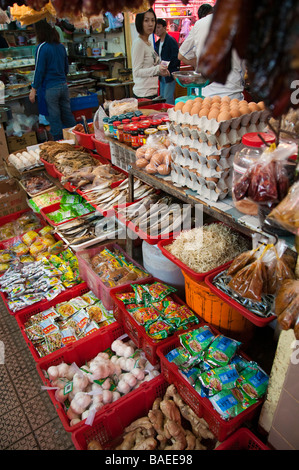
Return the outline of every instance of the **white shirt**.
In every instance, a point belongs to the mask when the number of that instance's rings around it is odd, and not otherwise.
[[[152,45],[148,45],[139,37],[134,40],[132,47],[132,68],[134,85],[133,88],[133,93],[138,97],[144,97],[153,96],[158,94],[158,79],[160,58],[154,49]]]
[[[237,53],[233,49],[232,54],[232,61],[231,70],[228,76],[225,84],[214,82],[202,89],[202,94],[204,97],[217,95],[222,96],[228,96],[232,99],[235,98],[243,100],[242,92],[244,88],[244,80],[245,66],[244,62],[238,57]],[[208,35],[212,19],[212,14],[211,14],[197,21],[187,37],[179,49],[180,54],[189,60],[195,58],[198,60],[202,52],[207,35]]]

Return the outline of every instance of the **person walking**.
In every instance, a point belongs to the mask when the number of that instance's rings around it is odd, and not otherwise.
[[[158,76],[170,76],[168,68],[160,63],[160,59],[149,39],[150,36],[155,32],[157,19],[154,11],[151,8],[145,12],[137,13],[135,20],[135,26],[139,36],[134,40],[132,48],[132,69],[134,85],[133,88],[133,96],[136,98],[144,98],[153,99],[158,96]]]
[[[46,20],[41,20],[35,24],[36,35],[38,45],[35,57],[35,69],[34,78],[29,96],[29,100],[34,103],[37,95],[42,104],[44,97],[47,110],[47,118],[50,124],[50,131],[55,141],[63,138],[63,129],[76,125],[76,121],[71,111],[69,92],[66,79],[68,71],[68,60],[66,50],[64,45],[60,43],[59,35],[55,28],[50,25]]]
[[[168,66],[169,76],[159,76],[160,88],[160,95],[166,99],[166,103],[171,104],[175,103],[174,93],[175,95],[175,85],[176,83],[172,75],[173,72],[179,70],[180,66],[180,62],[178,58],[178,53],[179,49],[177,41],[167,33],[167,24],[164,19],[158,18],[155,32],[159,39],[155,45],[155,49],[161,60],[161,64],[165,61],[169,62]]]

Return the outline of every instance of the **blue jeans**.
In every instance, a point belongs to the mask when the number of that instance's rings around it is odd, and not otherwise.
[[[50,124],[50,129],[54,140],[59,140],[63,138],[63,134],[62,130],[76,125],[76,121],[71,111],[70,102],[69,92],[67,84],[63,83],[51,88],[47,89],[46,88],[45,97],[48,110],[48,120]]]
[[[169,104],[175,104],[174,94],[175,90],[175,80],[168,82],[165,81],[165,77],[161,77],[160,82],[160,95],[164,98],[166,99],[166,103]]]

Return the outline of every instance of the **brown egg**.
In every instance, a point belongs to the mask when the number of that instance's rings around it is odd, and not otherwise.
[[[241,101],[236,98],[233,98],[230,102],[230,103],[234,103],[235,102],[239,104],[240,102]]]
[[[257,105],[260,110],[264,110],[265,109],[265,105],[263,101],[261,101],[257,103]]]
[[[238,107],[232,107],[230,111],[230,113],[232,118],[236,118],[241,116],[241,113]]]
[[[221,106],[219,102],[215,101],[217,102],[212,102],[210,109],[212,109],[216,108],[220,109]]]
[[[138,158],[140,159],[136,159],[136,167],[139,168],[143,168],[148,165],[148,160],[144,158]]]
[[[211,109],[208,115],[208,119],[217,119],[219,114],[219,109],[215,108],[213,109]]]
[[[202,107],[198,104],[199,105],[192,106],[190,113],[190,115],[198,114],[201,108]]]
[[[200,103],[200,105],[203,101],[203,98],[202,97],[198,97],[194,99],[195,104],[196,103]]]
[[[249,114],[250,112],[249,108],[244,106],[244,105],[240,107],[239,106],[239,110],[241,114],[242,115]]]
[[[175,111],[182,110],[182,109],[185,104],[185,103],[181,101],[179,102],[175,105]]]
[[[217,95],[216,95],[212,97],[212,103],[216,102],[220,103],[221,101],[221,97]]]
[[[188,100],[184,103],[187,105],[189,105],[193,106],[194,102],[194,100],[192,99]]]
[[[230,97],[226,96],[225,96],[221,98],[221,102],[224,103],[230,103],[231,101]]]
[[[248,108],[249,108],[251,112],[258,111],[259,109],[258,105],[256,105],[258,104],[254,102],[250,102],[249,104],[248,102]]]
[[[145,167],[146,172],[150,174],[155,174],[157,171],[157,167],[153,165],[149,164]]]
[[[199,113],[198,114],[199,117],[203,117],[208,115],[209,111],[209,108],[205,107],[202,107]]]
[[[218,122],[230,120],[231,118],[231,114],[229,112],[225,111],[224,111],[220,113],[219,114],[217,120]]]
[[[211,105],[212,101],[212,98],[210,97],[205,97],[202,104],[204,105],[206,104]]]
[[[248,106],[248,102],[246,100],[243,100],[239,101],[239,108],[241,105],[245,105]]]
[[[225,103],[221,103],[220,108],[220,110],[225,110],[229,111],[230,109],[230,108],[229,104],[224,102]]]
[[[157,170],[160,175],[165,175],[169,174],[171,170],[170,166],[165,164],[162,164],[158,166]]]
[[[190,112],[192,108],[192,104],[187,104],[187,103],[183,106],[182,111],[183,114],[187,113],[191,113]]]

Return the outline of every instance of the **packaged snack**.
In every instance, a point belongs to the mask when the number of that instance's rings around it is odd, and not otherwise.
[[[24,243],[29,246],[39,237],[39,234],[35,231],[31,230],[27,232],[26,232],[21,238]]]
[[[209,398],[211,403],[216,411],[220,414],[223,419],[228,420],[237,416],[243,411],[249,408],[249,407],[256,402],[244,395],[238,386],[230,390],[223,390]]]
[[[135,304],[136,299],[135,297],[135,293],[133,292],[125,292],[123,293],[118,294],[115,296],[125,304],[125,305],[130,304]]]
[[[180,346],[172,350],[165,356],[168,361],[175,364],[179,367],[188,362],[190,358],[190,354],[188,352],[184,347]]]
[[[166,323],[163,319],[159,318],[155,319],[157,320],[148,320],[144,325],[147,335],[151,337],[152,339],[157,340],[161,340],[166,338],[174,332],[174,328],[173,326]]]
[[[238,380],[238,385],[246,395],[247,395],[252,399],[258,399],[266,393],[268,385],[269,379],[268,375],[255,363],[249,363],[242,371]]]
[[[236,387],[236,385],[239,375],[235,366],[235,365],[228,364],[227,366],[219,367],[214,368],[209,371],[203,373],[199,375],[198,379],[201,385],[205,388],[209,390],[209,395],[213,395],[223,390],[229,390]]]
[[[228,364],[233,357],[237,351],[241,343],[233,339],[227,337],[223,335],[218,335],[211,344],[208,349],[205,355],[205,359],[212,367],[219,366],[223,366]]]
[[[80,297],[89,305],[94,303],[98,301],[99,300],[91,290]]]
[[[199,354],[203,355],[203,352],[208,348],[211,343],[215,338],[215,336],[207,325],[205,325],[199,328],[180,335],[179,336],[180,342],[187,350],[192,356],[198,356]]]
[[[148,293],[152,302],[156,302],[163,299],[168,296],[171,292],[176,292],[176,289],[161,282],[156,281],[152,284],[145,284],[142,286],[144,290]]]
[[[152,320],[156,320],[159,316],[158,312],[153,308],[147,307],[141,307],[130,310],[129,310],[134,319],[141,325],[145,325],[148,321]]]

